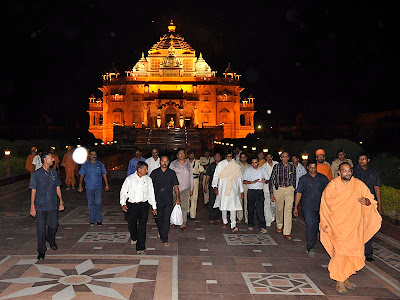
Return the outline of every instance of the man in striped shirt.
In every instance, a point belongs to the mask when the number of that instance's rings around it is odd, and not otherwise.
[[[283,230],[283,234],[286,239],[291,239],[292,217],[292,212],[294,192],[296,185],[296,168],[293,164],[289,164],[289,154],[287,151],[283,151],[280,155],[281,161],[273,167],[269,183],[269,188],[272,202],[276,201],[276,212],[277,232],[281,233]]]

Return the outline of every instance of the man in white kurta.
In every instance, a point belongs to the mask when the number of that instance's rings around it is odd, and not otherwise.
[[[270,227],[272,222],[275,220],[275,202],[271,202],[270,198],[269,185],[265,183],[264,188],[264,214],[267,228],[268,227]],[[274,165],[278,164],[278,162],[273,160],[273,157],[271,153],[267,153],[266,156],[266,162],[262,167],[266,169],[267,173],[270,178],[272,171]]]
[[[233,158],[233,150],[227,149],[225,156],[226,159],[218,163],[213,177],[212,186],[217,196],[215,201],[214,208],[218,208],[222,211],[223,227],[224,229],[228,223],[227,216],[227,212],[230,211],[231,230],[236,233],[239,230],[236,226],[236,211],[242,210],[240,200],[244,195],[244,191],[242,181],[242,174],[239,166]]]
[[[159,153],[157,148],[153,148],[151,151],[151,157],[147,158],[145,162],[148,164],[148,176],[150,176],[153,170],[154,170],[160,167],[160,160]]]

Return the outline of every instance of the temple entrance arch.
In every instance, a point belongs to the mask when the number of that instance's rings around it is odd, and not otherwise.
[[[164,121],[165,127],[172,127],[174,128],[179,127],[179,121],[177,109],[173,106],[168,106],[170,107],[167,107],[164,113],[165,115],[165,119],[164,117],[165,123]]]

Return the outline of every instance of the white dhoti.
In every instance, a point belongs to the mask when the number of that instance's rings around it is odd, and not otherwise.
[[[271,223],[275,220],[275,216],[276,210],[275,202],[271,202],[270,197],[269,187],[267,183],[266,185],[265,183],[264,188],[264,213],[266,224],[266,226],[271,226]]]

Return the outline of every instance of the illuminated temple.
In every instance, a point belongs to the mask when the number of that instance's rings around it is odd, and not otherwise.
[[[133,68],[125,72],[123,77],[114,67],[103,75],[103,85],[99,88],[103,94],[102,98],[89,97],[90,102],[89,107],[90,125],[89,130],[97,138],[105,142],[114,140],[116,128],[125,128],[144,129],[154,133],[158,130],[172,129],[177,130],[181,128],[195,129],[202,133],[207,129],[216,139],[229,138],[243,138],[249,133],[254,133],[254,107],[253,98],[241,99],[240,94],[244,88],[240,86],[240,75],[233,71],[229,65],[222,76],[218,77],[205,60],[201,52],[197,57],[195,51],[183,37],[176,33],[176,27],[171,20],[166,34],[148,50],[147,55],[143,54]]]

